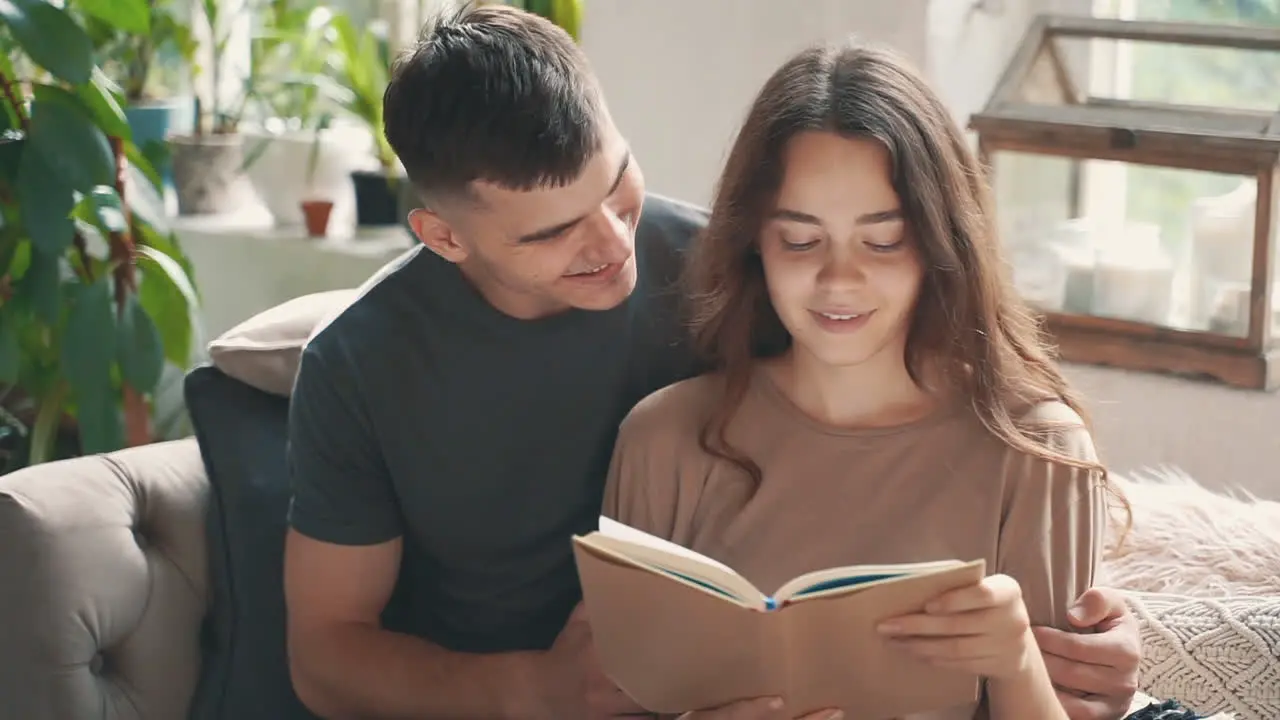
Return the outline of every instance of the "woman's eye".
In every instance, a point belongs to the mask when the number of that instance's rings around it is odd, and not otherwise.
[[[870,248],[874,252],[892,252],[900,249],[903,245],[903,240],[899,239],[899,240],[887,243],[866,242],[866,246]]]
[[[812,239],[802,240],[785,237],[780,238],[782,243],[787,250],[796,251],[801,251],[809,249],[819,244],[817,239]]]

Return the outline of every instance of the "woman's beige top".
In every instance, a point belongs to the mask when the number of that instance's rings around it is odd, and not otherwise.
[[[989,572],[1008,574],[1020,582],[1032,623],[1068,629],[1067,608],[1092,583],[1105,529],[1104,497],[1093,473],[1015,453],[984,427],[970,407],[959,405],[895,428],[851,430],[827,426],[805,414],[759,369],[728,432],[729,441],[756,461],[764,476],[758,489],[742,470],[699,449],[698,434],[707,413],[718,401],[721,378],[707,375],[664,388],[642,401],[623,422],[606,489],[604,515],[698,551],[730,566],[767,593],[800,573],[843,565],[985,558]],[[1052,432],[1051,443],[1071,457],[1095,460],[1094,446],[1078,415],[1059,402],[1036,405],[1030,413],[1071,426]],[[958,720],[986,716],[985,702],[912,718]]]

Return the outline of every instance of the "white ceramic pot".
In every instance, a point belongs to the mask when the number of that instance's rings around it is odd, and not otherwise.
[[[244,155],[252,160],[246,171],[261,201],[280,226],[301,225],[305,222],[300,203],[304,200],[323,199],[334,202],[330,225],[351,224],[354,211],[354,192],[350,175],[353,169],[362,166],[372,149],[372,140],[367,131],[360,127],[340,125],[321,132],[314,173],[308,183],[307,172],[314,135],[308,132],[287,132],[274,133],[256,129],[245,131]]]

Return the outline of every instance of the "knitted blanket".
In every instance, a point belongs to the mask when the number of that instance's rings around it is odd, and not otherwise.
[[[1156,698],[1173,698],[1203,714],[1224,713],[1239,720],[1275,720],[1280,717],[1280,597],[1235,597],[1219,599],[1202,599],[1160,594],[1130,592],[1129,602],[1140,622],[1143,651],[1140,672],[1142,691]]]

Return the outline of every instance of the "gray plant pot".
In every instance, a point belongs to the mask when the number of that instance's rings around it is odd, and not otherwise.
[[[243,137],[239,134],[207,134],[199,136],[174,136],[170,138],[172,171],[179,215],[196,215],[226,213],[236,210],[239,196],[236,190],[236,182],[240,178],[243,161]]]

